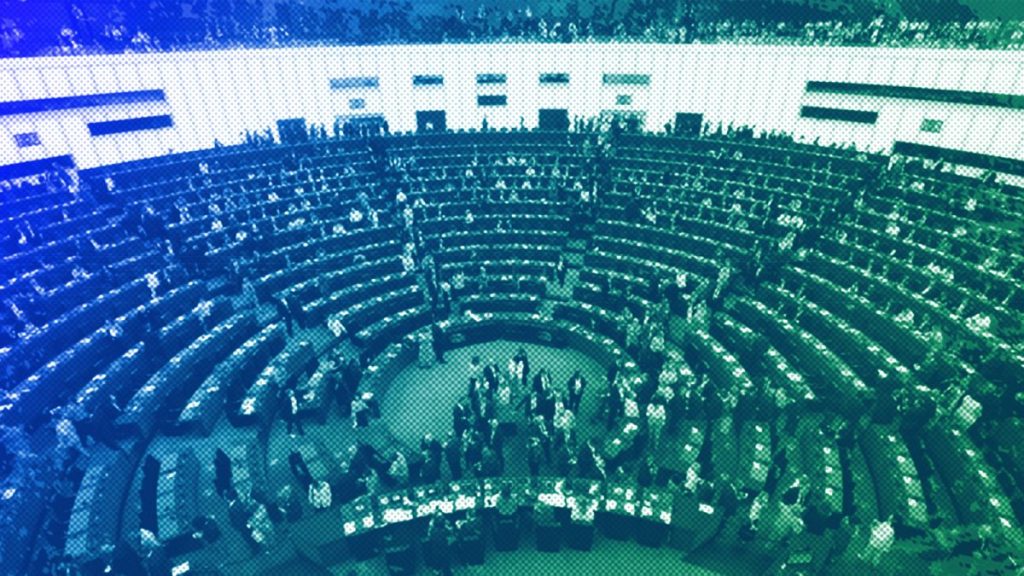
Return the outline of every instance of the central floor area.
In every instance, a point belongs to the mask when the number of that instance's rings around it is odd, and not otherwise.
[[[575,370],[580,370],[588,385],[581,404],[581,415],[577,415],[581,442],[589,437],[589,419],[596,414],[598,407],[598,395],[605,385],[606,372],[594,359],[574,349],[557,349],[533,344],[508,341],[493,341],[450,350],[445,355],[445,363],[434,363],[430,368],[422,368],[414,363],[401,372],[391,383],[382,400],[382,421],[396,438],[408,447],[418,449],[420,440],[424,434],[429,433],[441,440],[452,430],[452,409],[456,402],[467,395],[469,377],[473,374],[473,359],[477,358],[485,364],[494,362],[504,369],[520,347],[526,351],[532,373],[546,367],[550,373],[553,386],[562,390]],[[515,463],[516,458],[508,458],[508,465]],[[522,396],[512,398],[515,404]],[[517,473],[514,467],[510,473]]]
[[[683,560],[681,552],[670,548],[649,549],[632,542],[601,540],[592,551],[564,550],[558,553],[548,553],[538,552],[524,540],[524,546],[513,552],[489,552],[484,566],[456,566],[453,570],[453,575],[460,576],[583,575],[587,576],[643,574],[649,576],[738,576],[749,573],[739,567],[734,571],[714,571]],[[354,568],[350,566],[339,566],[331,570],[336,576],[350,576],[354,569],[357,576],[374,576],[388,574],[383,560],[375,560]]]

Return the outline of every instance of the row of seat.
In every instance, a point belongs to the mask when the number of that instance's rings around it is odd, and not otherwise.
[[[652,270],[664,277],[668,277],[685,263],[693,261],[693,256],[686,251],[698,245],[703,250],[709,249],[714,243],[703,240],[707,235],[705,230],[699,231],[682,250],[674,251],[665,251],[651,247],[644,246],[641,244],[652,244],[656,246],[666,239],[664,234],[654,234],[645,242],[639,243],[636,247],[619,255],[623,238],[631,238],[635,236],[637,231],[635,226],[625,226],[615,229],[607,229],[608,235],[603,245],[599,243],[603,253],[593,254],[588,254],[586,261],[605,264],[602,268],[612,271],[616,270],[625,261],[629,261],[645,270]],[[474,261],[499,260],[506,260],[520,258],[523,253],[520,248],[529,253],[529,262],[553,262],[557,259],[558,251],[535,250],[529,243],[521,247],[507,248],[496,248],[485,243],[475,245],[478,249],[474,251],[464,252],[465,256],[456,256],[446,261],[446,257],[440,257],[443,268],[452,269],[452,264],[469,265]],[[700,264],[695,265],[693,272],[705,276],[710,276],[715,271],[713,260],[694,260]],[[268,390],[274,386],[262,386],[256,389],[258,393],[251,395],[247,395],[241,404],[241,411],[245,412],[246,400],[254,399],[250,406],[255,406],[259,404],[261,399],[271,400],[259,390]],[[290,247],[298,244],[290,240],[302,238],[301,225],[288,236],[281,235],[282,240]],[[441,209],[448,210],[448,215],[452,217],[451,225],[455,225],[458,221],[460,206]],[[126,189],[118,191],[122,194],[128,194],[128,187],[123,183],[131,183],[130,179],[122,180],[120,174],[117,178],[120,186]],[[733,156],[727,165],[731,169],[744,164],[742,160]],[[203,240],[204,233],[198,233],[203,228],[198,224],[190,224],[195,230],[195,236]],[[600,312],[588,314],[591,318],[589,325],[595,327],[600,326],[592,319],[603,316]],[[398,311],[393,315],[385,314],[381,321],[386,321],[399,315],[403,311],[411,309],[403,307],[402,311]],[[539,140],[529,145],[539,148],[544,144]],[[501,148],[500,143],[495,143],[492,148],[507,150],[507,148]],[[282,270],[289,265],[288,259],[283,259],[285,265],[278,269]],[[741,147],[728,144],[722,144],[725,148],[733,147],[738,149]],[[308,254],[315,254],[315,250],[309,251],[309,247],[304,247]],[[744,153],[750,152],[755,157],[757,152],[744,149]],[[369,330],[375,323],[371,323],[362,330]],[[286,288],[289,284],[286,280],[280,287]],[[455,154],[453,158],[466,158],[462,155]],[[822,162],[832,162],[832,159],[823,159]],[[297,214],[285,214],[290,218]],[[573,306],[566,306],[564,310],[569,310]],[[526,210],[532,210],[536,207],[530,206]],[[181,228],[186,232],[192,228]],[[452,252],[459,253],[464,251],[454,250]],[[218,230],[208,234],[218,234]],[[665,264],[665,260],[670,261],[670,265]],[[614,318],[614,316],[605,316],[605,318]],[[379,341],[384,342],[388,338],[384,338]],[[717,256],[717,249],[712,255]],[[605,321],[606,326],[612,322]],[[843,184],[837,181],[835,185]],[[257,157],[260,153],[253,153]],[[207,218],[214,217],[207,214]],[[363,339],[365,343],[370,339]],[[237,179],[230,182],[238,182]],[[818,346],[812,346],[815,350]],[[286,365],[291,366],[287,361]]]

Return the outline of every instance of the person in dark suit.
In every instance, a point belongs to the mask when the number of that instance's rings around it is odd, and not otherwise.
[[[665,299],[668,303],[670,311],[676,314],[684,315],[689,297],[687,291],[687,274],[684,272],[679,272],[676,276],[673,282],[667,283],[664,292]]]
[[[475,470],[477,466],[481,461],[483,454],[483,444],[479,439],[477,434],[473,432],[468,431],[464,434],[463,449],[463,454],[467,468],[471,470]]]
[[[419,482],[426,485],[433,484],[440,480],[441,470],[441,460],[440,456],[435,456],[431,453],[427,451],[422,451],[422,465],[419,472]]]
[[[559,259],[555,266],[555,275],[559,284],[559,287],[564,287],[567,274],[567,263],[565,259],[563,254],[559,254]]]
[[[351,403],[356,391],[347,373],[346,366],[343,362],[338,364],[340,370],[330,372],[333,383],[333,390],[343,417],[351,417]]]
[[[573,460],[573,452],[571,442],[567,441],[563,440],[556,442],[556,447],[554,451],[554,464],[558,475],[565,477],[570,476],[572,470]],[[557,434],[556,438],[564,436],[561,434]]]
[[[450,473],[453,480],[457,480],[461,478],[462,474],[462,447],[461,436],[450,432],[448,439],[443,447],[448,464]]]
[[[444,354],[447,344],[445,335],[438,323],[434,322],[431,326],[432,345],[435,358],[438,363],[445,363]]]
[[[285,303],[289,311],[291,316],[296,322],[299,327],[306,327],[305,313],[302,304],[297,295],[293,294],[289,294],[285,299]]]
[[[451,284],[446,281],[439,282],[439,297],[438,295],[440,311],[446,317],[451,314],[452,290]]]
[[[528,378],[530,370],[529,367],[529,361],[525,349],[520,347],[512,359],[514,363],[521,365],[521,370],[522,378],[520,385],[525,389],[529,381]]]
[[[299,407],[298,400],[294,388],[287,388],[282,392],[283,402],[283,416],[286,422],[288,435],[293,435],[293,429],[297,431],[299,435],[304,435],[304,429],[299,414]]]
[[[352,400],[351,407],[351,412],[354,419],[354,428],[365,428],[369,426],[371,413],[369,407],[364,399],[359,394]]]
[[[496,452],[490,446],[483,446],[481,452],[480,459],[475,468],[478,478],[486,478],[500,476],[502,469],[501,462]]]
[[[504,435],[500,424],[496,418],[487,419],[487,428],[485,435],[487,444],[493,448],[501,460],[504,460]]]
[[[469,419],[467,410],[463,403],[460,401],[453,406],[453,429],[456,437],[461,437],[462,433],[469,427]]]
[[[543,450],[545,461],[551,462],[551,451],[552,441],[548,426],[542,416],[537,415],[530,421],[528,429],[531,436],[538,439]]]
[[[587,385],[586,381],[579,370],[576,370],[570,379],[567,385],[568,402],[567,406],[574,414],[578,414],[582,398]]]
[[[589,441],[581,446],[577,461],[579,472],[579,476],[596,480],[604,480],[606,476],[603,463],[597,455],[595,449]]]
[[[293,333],[293,327],[294,319],[287,303],[281,299],[274,299],[273,304],[281,320],[285,323],[288,335],[291,336]]]
[[[419,485],[422,481],[423,468],[426,462],[426,455],[421,451],[411,451],[407,457],[408,477],[408,482],[410,486],[414,486]]]
[[[621,368],[621,361],[617,361],[609,366],[607,372],[606,379],[609,386],[614,382]]]
[[[658,473],[658,468],[655,463],[652,456],[648,455],[643,462],[641,462],[638,468],[637,479],[637,483],[642,487],[649,487],[653,485]]]
[[[482,397],[481,382],[475,377],[469,377],[468,384],[467,395],[470,401],[470,407],[475,417],[479,419],[481,412],[481,403]]]
[[[625,401],[622,391],[618,386],[612,385],[609,388],[605,396],[605,406],[604,406],[606,421],[606,427],[610,430],[614,425],[617,419],[624,414]]]
[[[301,493],[307,493],[309,486],[314,481],[306,463],[300,453],[294,451],[289,454],[288,458],[289,466],[293,475],[301,488]]]
[[[543,457],[543,448],[539,439],[535,436],[530,436],[527,442],[527,449],[528,465],[531,477],[535,477],[539,475],[540,468]]]
[[[546,368],[542,368],[535,373],[533,380],[533,391],[543,397],[550,387],[550,378]]]
[[[216,448],[214,463],[215,465],[215,487],[217,494],[224,498],[227,498],[232,487],[232,465],[230,459],[222,449]]]
[[[552,423],[554,418],[557,401],[556,392],[546,387],[544,392],[538,396],[538,414],[540,414],[548,424]]]
[[[352,416],[351,407],[359,386],[359,382],[362,378],[362,369],[359,365],[359,361],[353,358],[342,365],[341,374],[341,381],[338,386],[338,400],[341,404],[341,412],[343,416]]]
[[[420,447],[421,451],[438,460],[442,459],[443,451],[442,444],[430,434],[428,433],[422,437]]]
[[[425,546],[425,564],[432,569],[449,573],[451,568],[451,546],[454,542],[454,536],[451,525],[439,507],[431,518],[427,534],[427,546]]]

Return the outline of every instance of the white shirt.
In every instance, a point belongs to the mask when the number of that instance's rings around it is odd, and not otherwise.
[[[625,416],[629,418],[639,418],[639,409],[638,404],[635,399],[627,398],[624,403],[625,403]]]
[[[316,509],[324,509],[330,507],[332,498],[330,484],[322,480],[309,484],[309,500],[311,505]]]
[[[201,302],[195,306],[194,311],[198,316],[201,321],[202,321],[210,317],[212,312],[212,301],[206,300]]]
[[[571,429],[574,422],[574,415],[571,410],[563,409],[556,416],[553,423],[555,428],[561,430],[567,430]]]
[[[692,465],[687,469],[686,476],[686,480],[684,485],[687,491],[693,492],[696,488],[698,482],[700,478],[694,466]],[[753,515],[753,508],[752,513]]]
[[[889,522],[878,522],[872,528],[869,543],[871,547],[882,550],[887,550],[892,546],[894,539],[894,530],[892,526]]]
[[[647,405],[646,414],[648,419],[649,425],[660,428],[664,426],[666,421],[666,413],[665,406],[660,403],[652,403]]]
[[[65,449],[71,447],[81,447],[81,443],[73,423],[68,418],[63,418],[56,423],[56,431],[58,443],[60,447]]]

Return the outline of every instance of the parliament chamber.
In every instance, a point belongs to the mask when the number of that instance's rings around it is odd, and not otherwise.
[[[584,553],[603,565],[661,574],[1017,574],[1024,568],[1024,456],[1024,315],[1024,191],[989,170],[959,170],[951,158],[819,144],[745,127],[646,132],[613,116],[580,121],[570,130],[513,128],[391,130],[374,122],[331,135],[303,125],[294,142],[258,140],[80,169],[57,161],[12,165],[0,194],[0,432],[0,515],[8,525],[0,544],[1,574],[410,574],[547,573],[543,558]]]

